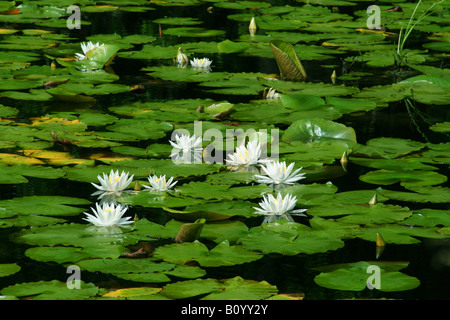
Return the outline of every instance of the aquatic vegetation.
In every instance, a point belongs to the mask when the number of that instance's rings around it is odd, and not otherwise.
[[[450,163],[449,124],[445,116],[450,99],[446,56],[449,50],[448,1],[380,3],[381,29],[368,29],[366,4],[357,1],[303,0],[285,5],[277,2],[180,0],[162,1],[79,1],[81,30],[68,30],[68,13],[63,2],[47,1],[0,4],[0,185],[0,221],[2,257],[0,294],[2,299],[316,299],[441,298],[445,294],[440,271],[447,267],[433,246],[445,246],[450,234],[448,167]],[[68,266],[85,271],[78,290],[67,290],[72,283],[61,281]],[[381,287],[371,276],[368,270],[381,271]],[[433,272],[424,267],[429,257]]]
[[[287,166],[285,161],[282,162],[278,161],[268,161],[265,165],[261,163],[261,170],[266,175],[255,175],[257,182],[266,184],[271,185],[291,185],[300,180],[305,178],[305,173],[299,173],[303,168],[299,168],[294,171],[293,170],[295,163],[292,163]]]
[[[119,170],[111,170],[110,174],[103,173],[103,177],[99,175],[97,177],[101,185],[94,183],[90,183],[94,186],[101,191],[105,192],[109,192],[116,193],[122,191],[128,187],[131,183],[133,179],[134,175],[129,176],[129,172],[122,171],[119,175]]]
[[[134,222],[133,220],[129,221],[130,217],[121,218],[128,208],[119,204],[117,205],[105,203],[101,206],[96,202],[96,208],[91,208],[94,214],[85,213],[87,217],[82,218],[96,226],[103,227],[108,227],[126,225]]]
[[[78,60],[82,60],[87,59],[87,53],[92,50],[105,44],[100,45],[98,42],[95,44],[90,41],[86,43],[81,43],[81,47],[83,52],[83,54],[77,53],[75,54],[77,59]]]
[[[149,185],[144,185],[144,187],[152,191],[158,191],[156,192],[162,191],[166,191],[174,187],[177,182],[179,181],[172,181],[175,179],[172,177],[168,180],[167,181],[165,175],[159,177],[155,175],[153,176],[149,176],[147,181],[151,184]]]
[[[261,145],[256,139],[249,141],[245,146],[244,141],[237,147],[234,153],[228,155],[228,159],[225,160],[227,164],[233,167],[247,167],[258,164],[260,160],[262,150],[261,149]]]
[[[289,194],[287,194],[283,197],[279,192],[276,198],[271,194],[264,196],[262,201],[259,204],[261,208],[255,207],[254,208],[257,212],[257,213],[265,216],[263,223],[273,222],[281,218],[283,218],[289,221],[293,221],[292,215],[303,215],[306,209],[294,209],[296,205],[297,201],[296,197]]]

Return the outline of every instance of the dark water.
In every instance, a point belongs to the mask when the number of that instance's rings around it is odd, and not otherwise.
[[[233,267],[206,268],[208,277],[216,278],[233,277],[237,274],[246,279],[264,280],[277,286],[279,292],[305,293],[307,299],[388,298],[413,299],[449,299],[449,278],[450,240],[432,240],[424,239],[420,245],[388,245],[382,255],[380,260],[395,261],[410,261],[409,266],[401,272],[421,279],[421,285],[413,290],[396,293],[387,293],[366,289],[361,292],[349,292],[325,289],[316,285],[312,279],[319,273],[311,269],[324,265],[375,259],[375,244],[360,240],[347,240],[344,248],[324,254],[289,256],[269,255],[255,262]],[[208,13],[205,6],[191,8],[179,7],[159,7],[155,10],[142,13],[119,12],[95,14],[83,14],[83,19],[91,22],[91,26],[83,26],[81,30],[60,30],[82,41],[91,34],[117,33],[123,36],[131,34],[158,35],[158,25],[150,21],[166,16],[198,17],[206,28],[226,30],[226,35],[215,38],[199,39],[191,38],[188,42],[233,40],[239,37],[239,23],[224,18],[235,11],[215,8],[212,14]],[[416,105],[416,112],[408,112],[404,101],[392,103],[387,107],[368,112],[358,116],[345,115],[338,121],[355,129],[360,144],[374,137],[396,137],[435,143],[445,141],[443,136],[428,130],[428,125],[422,123],[418,114],[426,106]],[[223,96],[205,93],[192,84],[169,83],[156,86],[147,85],[150,78],[139,70],[145,66],[162,64],[166,62],[130,60],[116,58],[113,65],[114,72],[120,76],[119,82],[129,85],[144,84],[148,90],[142,95],[121,94],[99,98],[95,108],[106,111],[110,107],[137,101],[158,101],[191,98],[208,98],[223,100]],[[66,269],[57,264],[36,262],[23,255],[28,246],[10,242],[9,237],[20,229],[0,229],[0,263],[18,263],[23,269],[13,276],[0,278],[0,288],[23,282],[58,279],[64,282],[67,278]],[[50,180],[30,178],[27,185],[1,185],[0,199],[32,195],[59,195],[83,197],[90,200],[92,190],[86,190],[85,184],[64,180]],[[214,61],[214,71],[279,73],[275,60],[233,55],[209,55]],[[340,191],[363,189],[372,189],[374,185],[369,185],[359,181],[358,177],[369,169],[350,164],[346,175],[332,180]],[[305,61],[304,65],[311,81],[329,83],[330,70],[320,65],[333,64],[342,67],[342,60],[337,58],[324,61]],[[20,108],[22,117],[37,116],[54,110],[65,109],[60,104],[44,103],[17,102],[14,106]],[[100,274],[83,272],[83,279],[86,283],[91,281],[105,288],[139,286],[135,283]],[[378,84],[392,83],[392,79],[385,76],[386,70],[376,70],[380,76],[344,83],[361,87]],[[165,36],[163,30],[163,37],[154,42],[155,45],[175,45],[187,39]],[[427,106],[427,114],[438,119],[445,118],[444,110]],[[227,100],[232,103],[245,102],[248,97],[226,96]],[[162,210],[156,219],[163,224],[168,217]],[[153,209],[132,208],[143,214]],[[448,167],[442,167],[439,172],[448,175]],[[364,66],[356,65],[354,71],[364,71]],[[421,204],[411,204],[411,209],[420,208]],[[341,8],[343,12],[357,10],[353,8]],[[442,205],[433,206],[442,209]],[[81,218],[73,217],[74,221]]]

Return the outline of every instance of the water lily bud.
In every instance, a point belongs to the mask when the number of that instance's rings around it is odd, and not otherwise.
[[[386,245],[384,244],[386,244],[384,239],[383,238],[380,233],[377,232],[376,235],[376,245],[381,247],[384,246]]]
[[[177,62],[178,66],[185,66],[189,63],[189,59],[186,54],[183,53],[181,47],[179,47],[176,59],[176,64]]]
[[[134,189],[136,191],[141,191],[141,188],[137,180],[136,182],[135,180],[135,184]]]
[[[340,162],[345,172],[346,170],[346,169],[348,161],[348,152],[346,149],[343,154],[340,160]]]
[[[370,201],[368,203],[369,205],[373,205],[377,204],[378,200],[377,202],[377,194],[374,194],[374,195]]]
[[[250,22],[249,29],[249,31],[251,36],[255,35],[257,28],[256,24],[255,19],[253,16]]]
[[[332,81],[334,85],[335,82],[337,77],[336,74],[335,70],[333,70],[333,72],[330,78]]]

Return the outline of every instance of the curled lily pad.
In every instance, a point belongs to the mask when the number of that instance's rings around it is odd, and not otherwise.
[[[304,81],[307,77],[306,73],[300,60],[293,46],[289,43],[279,40],[275,40],[271,42],[271,47],[274,54],[280,71],[281,76],[291,80]]]

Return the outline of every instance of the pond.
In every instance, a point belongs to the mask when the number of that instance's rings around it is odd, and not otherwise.
[[[272,1],[135,0],[69,1],[0,1],[0,299],[91,300],[232,300],[449,299],[450,223],[448,175],[450,159],[449,86],[449,1],[382,2],[324,0]]]

